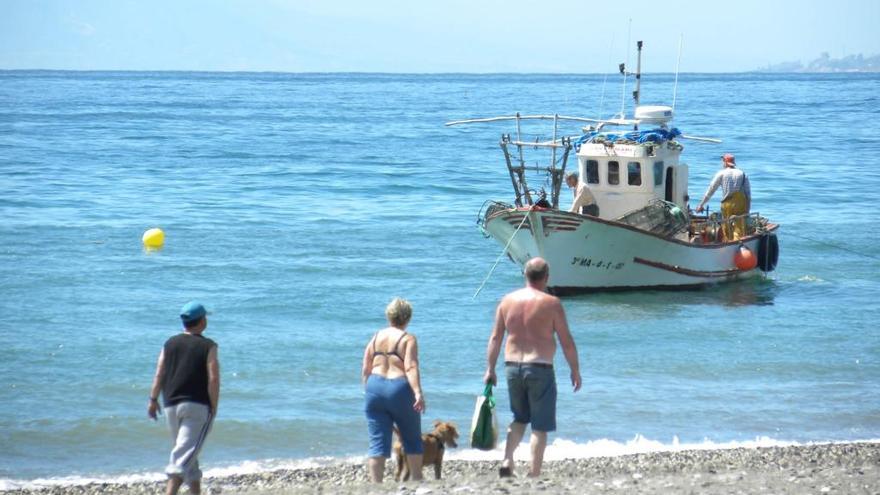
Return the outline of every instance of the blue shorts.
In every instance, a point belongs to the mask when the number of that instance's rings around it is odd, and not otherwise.
[[[554,369],[549,365],[531,365],[527,363],[505,363],[510,405],[514,418],[514,422],[530,424],[533,431],[551,432],[556,430],[556,408],[557,392]]]
[[[389,379],[376,375],[371,375],[367,378],[365,411],[367,419],[370,443],[368,457],[390,457],[392,441],[392,424],[396,424],[399,429],[404,450],[406,454],[423,454],[423,448],[421,436],[421,415],[412,408],[415,401],[414,393],[405,377]]]

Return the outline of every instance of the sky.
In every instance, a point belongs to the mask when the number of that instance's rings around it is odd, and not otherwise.
[[[256,71],[299,72],[487,73],[500,72],[601,73],[613,71],[629,52],[633,66],[635,40],[645,40],[644,72],[675,72],[681,39],[681,72],[739,72],[784,62],[809,62],[827,51],[833,59],[853,54],[880,55],[880,0],[793,1],[777,0],[688,1],[465,0],[0,0],[0,69]]]

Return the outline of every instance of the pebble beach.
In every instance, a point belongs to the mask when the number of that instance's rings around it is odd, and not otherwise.
[[[725,494],[754,493],[797,494],[811,493],[860,494],[880,494],[880,443],[845,443],[782,447],[671,451],[611,457],[598,457],[547,462],[542,476],[536,480],[522,477],[499,479],[497,473],[498,463],[487,461],[446,461],[442,480],[429,479],[420,483],[397,483],[390,476],[394,461],[387,464],[388,477],[383,485],[369,484],[364,464],[342,464],[326,467],[278,471],[203,479],[203,492],[234,494],[283,494],[330,493],[354,494],[393,493],[409,494],[484,493],[507,494],[550,493],[568,494],[631,493],[659,494],[672,493]],[[49,487],[1,492],[12,495],[36,494],[67,495],[122,493],[144,494],[161,492],[165,485],[160,482],[145,483],[101,483]],[[526,473],[526,464],[517,464],[519,473]],[[426,468],[425,475],[433,479],[431,468]]]

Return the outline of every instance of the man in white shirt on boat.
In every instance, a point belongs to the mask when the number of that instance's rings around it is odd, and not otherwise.
[[[700,214],[709,200],[720,185],[723,195],[721,203],[722,218],[727,219],[732,216],[746,215],[750,212],[751,197],[750,184],[747,175],[736,167],[734,155],[729,153],[722,156],[723,169],[715,174],[702,200],[695,211]],[[746,233],[746,225],[745,216],[729,222],[724,222],[722,226],[724,236],[726,241],[737,240],[743,237]]]
[[[577,172],[569,172],[565,178],[566,183],[573,191],[574,196],[572,205],[568,211],[572,212],[595,216],[598,216],[598,208],[595,199],[586,184],[578,181],[579,176]]]

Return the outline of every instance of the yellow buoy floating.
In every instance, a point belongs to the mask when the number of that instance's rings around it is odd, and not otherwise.
[[[145,247],[152,248],[161,248],[164,243],[165,233],[159,228],[152,228],[143,233],[142,241]]]

